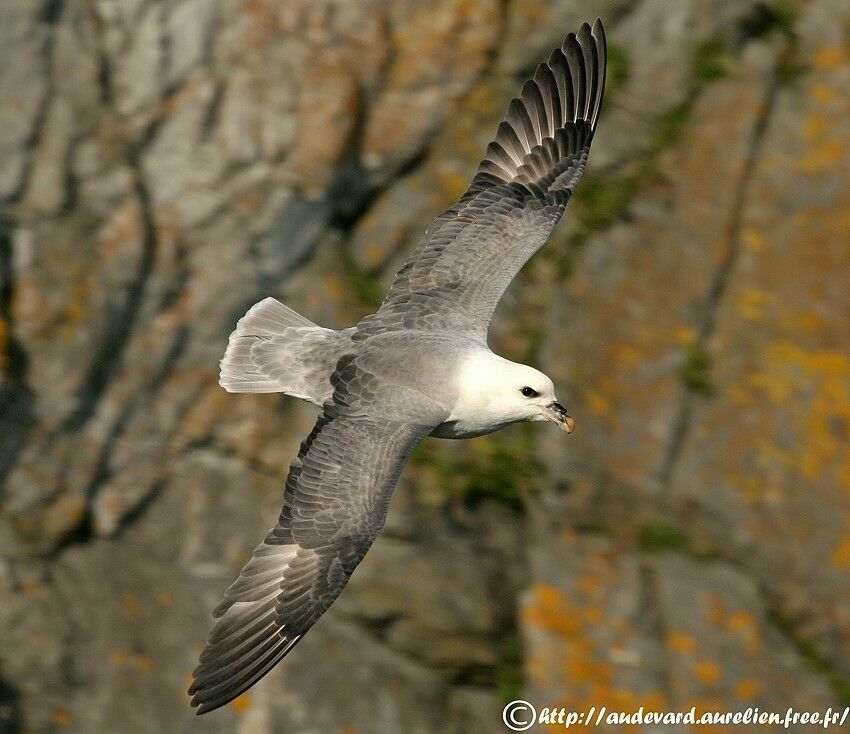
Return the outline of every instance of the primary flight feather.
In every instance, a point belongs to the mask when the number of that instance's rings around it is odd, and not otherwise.
[[[255,305],[238,323],[221,364],[220,384],[231,392],[283,392],[315,403],[323,410],[289,470],[280,517],[213,612],[215,621],[189,690],[197,714],[222,706],[249,688],[275,666],[334,602],[383,526],[391,493],[412,450],[426,435],[461,439],[493,432],[513,422],[551,420],[570,433],[575,423],[556,399],[552,381],[538,370],[497,357],[487,346],[488,326],[500,297],[526,261],[545,243],[584,172],[603,97],[607,46],[600,20],[566,37],[512,102],[467,191],[455,205],[435,219],[398,274],[378,311],[341,332],[321,328],[270,297]]]

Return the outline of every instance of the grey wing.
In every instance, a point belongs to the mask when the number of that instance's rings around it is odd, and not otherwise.
[[[585,23],[577,34],[570,34],[524,86],[519,98],[513,100],[468,189],[458,203],[433,221],[419,245],[398,273],[379,311],[359,322],[357,340],[380,331],[404,329],[445,329],[474,332],[485,339],[491,317],[503,293],[526,261],[545,243],[584,172],[603,97],[606,68],[606,43],[602,23],[597,19],[592,28]]]
[[[381,418],[374,381],[351,361],[343,360],[334,376],[335,388],[333,403],[327,406],[293,462],[285,486],[283,508],[276,526],[267,534],[213,613],[216,621],[202,653],[189,694],[198,715],[220,707],[248,689],[281,660],[337,598],[384,523],[390,497],[402,469],[415,445],[443,419],[443,415],[432,414],[428,401],[422,404],[421,423],[404,423]]]

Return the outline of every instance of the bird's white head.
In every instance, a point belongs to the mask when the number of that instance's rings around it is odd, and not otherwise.
[[[465,433],[486,433],[513,422],[550,420],[570,434],[576,424],[557,400],[552,380],[541,372],[529,366],[509,361],[491,353],[480,353],[468,360],[461,371],[460,389],[456,406],[451,419],[457,423],[457,428]]]

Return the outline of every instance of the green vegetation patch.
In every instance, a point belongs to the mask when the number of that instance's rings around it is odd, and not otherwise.
[[[660,553],[666,551],[673,551],[702,562],[714,561],[722,557],[718,549],[696,541],[690,537],[678,527],[666,520],[659,518],[648,520],[640,525],[635,532],[635,539],[640,550],[647,553]]]
[[[776,68],[779,84],[782,86],[787,86],[791,84],[807,71],[808,67],[801,61],[800,56],[796,50],[796,44],[791,44],[785,51],[781,53],[777,61]]]
[[[373,274],[352,266],[347,268],[346,273],[346,279],[350,288],[350,291],[359,305],[373,307],[377,308],[381,303],[383,296],[382,289],[378,277]]]
[[[727,45],[722,40],[714,38],[697,45],[692,58],[691,77],[696,87],[701,87],[725,77],[733,67],[734,59]]]
[[[679,142],[683,137],[692,116],[692,104],[688,101],[674,106],[658,117],[654,124],[651,141],[653,150],[659,152],[665,147]]]
[[[627,172],[608,176],[585,175],[574,195],[572,205],[577,224],[571,238],[573,245],[583,244],[592,233],[607,228],[623,216],[640,188],[641,177],[639,172]]]
[[[658,520],[645,523],[638,528],[636,536],[639,548],[646,552],[655,553],[667,550],[687,551],[690,545],[685,535],[676,527],[666,522]]]
[[[631,62],[626,49],[622,46],[609,40],[607,47],[606,93],[610,94],[624,86],[628,80],[630,73]]]
[[[745,36],[752,39],[763,38],[776,31],[790,39],[794,34],[794,27],[799,16],[800,8],[791,0],[775,0],[771,3],[765,2],[758,2],[742,23],[742,29]]]
[[[770,622],[785,635],[795,648],[799,656],[814,670],[826,678],[837,698],[846,706],[850,706],[850,681],[838,672],[835,665],[822,653],[814,643],[799,634],[788,620],[775,608],[770,608],[767,615]]]
[[[705,395],[712,395],[716,392],[710,377],[711,357],[701,343],[694,343],[688,348],[684,362],[679,370],[679,374],[686,387],[693,392]]]
[[[426,441],[414,453],[410,462],[422,471],[434,472],[441,492],[448,498],[458,498],[471,507],[485,500],[496,500],[519,512],[523,510],[522,492],[533,490],[544,468],[536,455],[535,441],[531,425],[518,425],[498,433],[465,441],[453,452],[436,441]]]
[[[497,696],[501,706],[520,698],[525,682],[523,663],[523,650],[520,638],[515,633],[504,638],[501,658],[494,668],[494,680]]]

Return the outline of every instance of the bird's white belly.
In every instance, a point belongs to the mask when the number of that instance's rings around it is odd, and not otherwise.
[[[456,377],[457,395],[447,420],[432,431],[431,435],[443,438],[470,438],[495,432],[515,421],[517,417],[507,410],[500,397],[505,390],[503,383],[506,366],[514,366],[510,362],[483,348],[470,353],[460,366]]]
[[[480,421],[470,420],[450,420],[439,425],[431,432],[431,436],[442,438],[457,439],[473,438],[479,436],[485,435],[499,430],[510,424],[505,422],[495,423],[491,422],[485,423]]]

